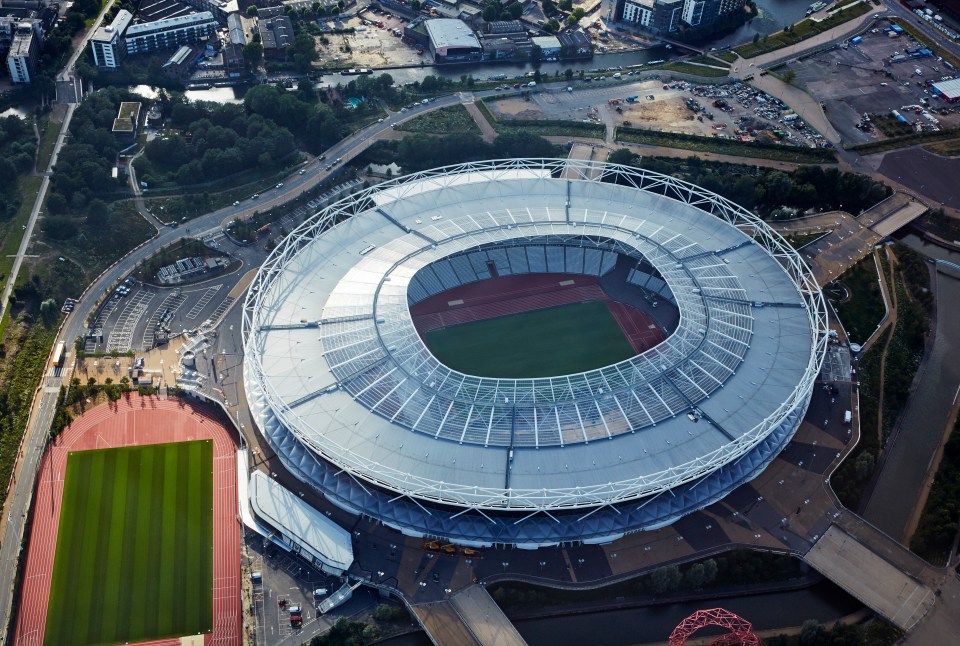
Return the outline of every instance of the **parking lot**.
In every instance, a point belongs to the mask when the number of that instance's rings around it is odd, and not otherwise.
[[[595,82],[594,86],[585,87],[581,84],[571,91],[533,93],[528,97],[518,96],[487,103],[496,116],[511,119],[556,119],[605,123],[662,131],[697,135],[783,143],[800,146],[818,146],[824,141],[819,135],[806,127],[800,115],[796,115],[778,100],[743,83],[714,84],[698,84],[681,81],[664,82],[655,79],[614,86]],[[623,78],[628,78],[631,72],[621,72]]]
[[[242,260],[226,274],[220,274],[194,284],[167,287],[139,282],[130,277],[108,296],[91,325],[84,349],[89,355],[98,352],[146,352],[157,345],[159,332],[175,336],[185,331],[211,327],[237,299],[229,293],[250,268],[259,266],[266,254],[258,245],[240,247],[221,234],[207,243]]]
[[[848,40],[840,46],[790,63],[788,69],[796,74],[795,83],[823,101],[826,115],[846,142],[861,143],[884,137],[874,122],[866,126],[861,123],[865,114],[888,116],[895,109],[912,128],[946,128],[960,126],[960,116],[957,106],[951,106],[938,98],[928,86],[933,82],[956,76],[957,72],[932,53],[928,55],[919,52],[923,47],[906,34],[889,37],[889,21],[877,20],[855,45]]]
[[[253,590],[256,643],[271,645],[281,643],[300,644],[325,631],[341,616],[350,617],[374,605],[379,599],[365,588],[358,589],[351,600],[325,615],[320,615],[317,610],[319,603],[343,584],[341,578],[328,575],[314,568],[295,554],[286,552],[255,533],[248,532],[245,539],[247,557],[245,567],[247,571],[260,573],[260,580],[253,583]],[[300,607],[302,622],[300,626],[294,626],[290,617],[290,607]]]

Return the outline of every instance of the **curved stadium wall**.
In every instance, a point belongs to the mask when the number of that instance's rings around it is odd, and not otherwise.
[[[408,534],[442,537],[469,545],[504,543],[533,547],[568,541],[604,542],[629,532],[662,526],[713,502],[759,473],[787,445],[805,413],[827,344],[825,301],[807,267],[787,243],[755,216],[727,200],[691,184],[647,171],[586,161],[521,159],[473,163],[414,174],[367,189],[316,213],[280,244],[257,274],[244,304],[245,385],[250,408],[265,437],[291,472],[345,510],[373,517]],[[484,266],[500,275],[531,271],[535,247],[554,257],[552,270],[601,275],[619,258],[629,258],[641,272],[630,275],[678,309],[678,323],[663,343],[620,362],[575,374],[529,379],[480,378],[439,363],[415,330],[409,306],[453,287],[485,279]]]

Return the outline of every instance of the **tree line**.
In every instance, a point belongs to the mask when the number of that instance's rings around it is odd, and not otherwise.
[[[0,220],[7,220],[15,215],[21,203],[21,198],[18,188],[18,177],[29,173],[33,169],[35,154],[35,139],[32,131],[24,120],[16,116],[0,117]]]
[[[501,134],[493,142],[487,143],[478,135],[471,133],[453,134],[441,138],[418,133],[398,141],[379,141],[363,154],[362,159],[368,163],[385,164],[396,163],[406,172],[415,172],[435,167],[481,160],[532,157],[556,157],[564,155],[562,148],[536,135],[519,132]]]
[[[638,156],[628,149],[619,149],[610,155],[609,162],[633,166],[683,179],[727,198],[767,219],[787,219],[812,211],[844,210],[856,216],[892,194],[891,188],[866,175],[842,171],[834,167],[802,166],[790,172],[764,167],[706,161],[696,157],[680,159]]]

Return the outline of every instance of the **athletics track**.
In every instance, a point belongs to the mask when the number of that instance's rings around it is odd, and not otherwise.
[[[597,277],[580,274],[526,274],[492,278],[456,287],[431,297],[411,307],[411,313],[415,327],[421,335],[440,328],[584,301],[597,301],[604,302],[635,352],[639,354],[663,341],[665,337],[661,329],[647,314],[632,306],[612,299],[604,292]]]
[[[26,565],[20,593],[20,602],[14,643],[18,646],[38,646],[43,645],[67,455],[72,451],[209,439],[213,440],[213,477],[214,499],[213,540],[214,553],[213,576],[213,631],[204,636],[205,645],[241,645],[242,624],[240,565],[240,526],[238,518],[236,445],[230,433],[216,417],[186,401],[129,395],[114,403],[97,406],[78,418],[49,445],[42,460],[34,502],[32,526]],[[179,643],[179,639],[168,639],[148,643],[174,646]]]

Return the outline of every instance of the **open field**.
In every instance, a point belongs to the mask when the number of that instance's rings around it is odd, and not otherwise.
[[[74,452],[69,454],[44,643],[49,644],[99,644],[140,641],[208,632],[212,629],[213,539],[213,442],[209,440]]]
[[[460,104],[441,108],[418,116],[397,126],[397,130],[419,133],[440,134],[470,133],[480,134],[479,128],[463,105]]]
[[[426,334],[425,341],[432,353],[444,364],[468,374],[504,378],[532,378],[576,373],[621,361],[633,355],[633,350],[604,302],[588,301],[468,323],[431,331]]]

